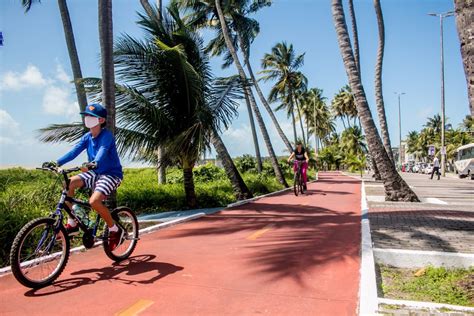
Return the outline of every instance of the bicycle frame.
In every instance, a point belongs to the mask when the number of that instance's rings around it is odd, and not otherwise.
[[[64,178],[64,188],[62,191],[60,199],[57,205],[56,210],[51,213],[50,217],[57,219],[55,225],[53,229],[56,235],[58,233],[62,224],[64,217],[62,211],[63,209],[68,215],[68,216],[76,220],[80,228],[84,233],[89,232],[89,227],[83,223],[81,219],[73,212],[65,202],[69,202],[73,204],[77,204],[88,209],[92,209],[91,205],[86,201],[76,199],[67,195],[69,190],[70,180],[67,174],[72,171],[78,171],[80,168],[73,168],[68,170],[62,170],[61,173]],[[100,222],[101,217],[97,213],[96,218],[94,225],[92,229],[92,236],[95,240],[97,238],[104,239],[97,236],[97,232]],[[52,239],[52,245],[54,245],[55,238]],[[42,243],[40,239],[39,247]]]

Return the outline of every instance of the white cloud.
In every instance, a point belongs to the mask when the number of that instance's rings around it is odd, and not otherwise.
[[[65,71],[62,65],[58,62],[57,61],[56,68],[56,79],[62,82],[66,83],[70,83],[72,79],[69,76]]]
[[[11,129],[15,130],[19,127],[19,123],[15,121],[7,111],[0,109],[0,130]]]
[[[13,142],[14,142],[12,138],[0,136],[0,145],[4,145],[13,144]]]
[[[43,99],[42,104],[43,109],[46,113],[56,115],[60,115],[73,116],[79,112],[79,108],[78,103],[70,100],[70,91],[66,88],[62,88],[55,86],[51,86],[46,89]]]
[[[9,71],[4,74],[0,79],[0,85],[1,89],[6,90],[20,90],[24,88],[31,87],[41,87],[45,86],[48,82],[43,76],[39,69],[36,66],[29,64],[24,72],[15,72]]]

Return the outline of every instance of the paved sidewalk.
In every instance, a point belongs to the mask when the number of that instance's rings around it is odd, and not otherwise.
[[[376,183],[370,176],[365,175],[366,192],[369,203],[369,216],[372,236],[374,247],[381,248],[423,250],[469,253],[474,253],[474,181],[447,177],[440,180],[430,180],[428,175],[408,173],[401,173],[402,176],[422,200],[422,203],[397,202],[383,202],[384,191],[382,183]]]
[[[360,181],[336,173],[321,173],[318,182],[310,184],[308,194],[296,197],[289,192],[261,199],[255,202],[230,209],[197,220],[142,236],[133,257],[119,264],[112,264],[100,247],[72,256],[63,274],[54,285],[35,291],[22,287],[10,275],[0,278],[0,315],[59,315],[73,312],[85,315],[133,315],[140,311],[140,315],[333,315],[356,315],[358,299],[360,258]]]

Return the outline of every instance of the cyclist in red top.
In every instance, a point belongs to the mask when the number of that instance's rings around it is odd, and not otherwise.
[[[295,158],[294,167],[294,172],[298,171],[297,170],[297,161],[304,161],[302,165],[302,172],[304,184],[304,190],[308,189],[306,185],[307,181],[307,173],[309,158],[307,153],[301,142],[297,142],[297,147],[292,153],[288,159],[288,163],[289,162],[294,158]]]

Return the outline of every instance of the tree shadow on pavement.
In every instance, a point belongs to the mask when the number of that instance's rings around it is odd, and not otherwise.
[[[154,255],[138,255],[118,263],[114,263],[110,266],[82,270],[71,273],[75,277],[54,282],[52,285],[41,289],[32,289],[25,293],[25,296],[36,297],[51,295],[78,288],[82,286],[94,284],[101,281],[106,281],[115,280],[127,284],[135,285],[138,284],[151,284],[167,276],[183,269],[182,267],[167,263],[152,261],[157,257]]]
[[[297,204],[274,204],[258,202],[245,205],[245,210],[235,209],[222,212],[217,216],[209,216],[201,219],[199,227],[181,229],[168,236],[160,236],[161,239],[199,236],[209,236],[238,234],[238,246],[242,253],[236,260],[244,260],[236,263],[240,266],[249,268],[249,273],[266,277],[271,281],[281,278],[293,278],[301,287],[306,287],[311,281],[306,278],[310,270],[317,266],[329,264],[339,261],[346,262],[355,262],[359,261],[360,243],[360,222],[361,218],[358,212],[359,205],[351,206],[356,212],[346,211],[342,212],[326,208]],[[249,240],[245,237],[265,228],[271,223],[271,230],[255,240]]]
[[[474,213],[452,210],[422,210],[378,211],[370,210],[369,217],[372,235],[375,247],[382,248],[429,250],[451,252],[474,252],[474,248],[469,240],[474,241],[473,235],[474,229]]]

